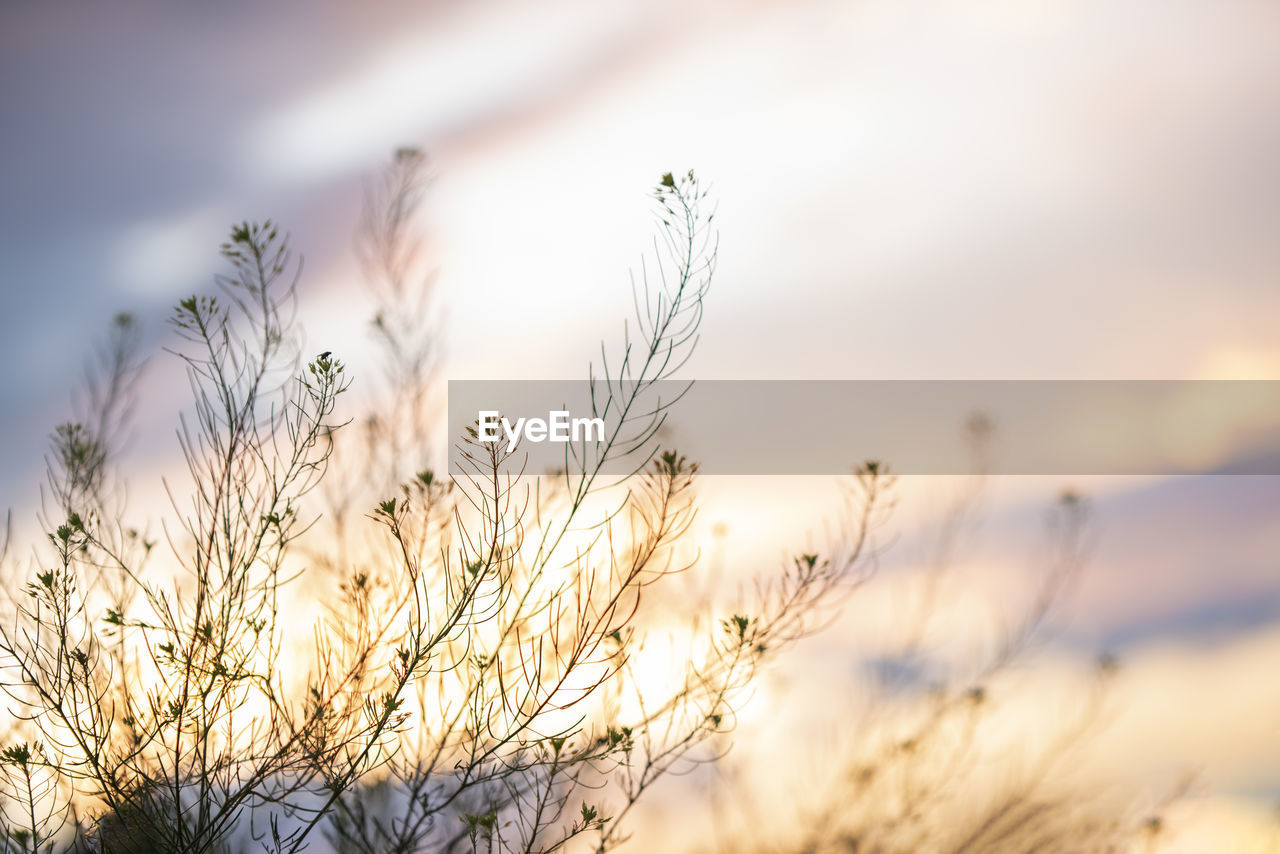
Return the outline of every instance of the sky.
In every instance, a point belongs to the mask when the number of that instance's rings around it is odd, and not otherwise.
[[[401,144],[426,151],[432,178],[422,225],[439,278],[449,379],[575,378],[631,309],[627,273],[646,249],[652,223],[645,195],[661,173],[695,168],[713,190],[720,232],[719,264],[692,376],[733,379],[1280,379],[1280,240],[1280,8],[1267,0],[864,0],[590,0],[248,4],[39,3],[13,0],[0,7],[0,365],[0,498],[20,512],[36,499],[46,435],[65,418],[84,361],[116,310],[138,315],[152,359],[130,451],[146,475],[177,460],[170,399],[186,390],[164,319],[177,298],[210,288],[219,243],[234,220],[272,218],[287,227],[305,263],[300,309],[309,347],[337,351],[358,376],[374,372],[351,237],[364,187]],[[1093,482],[1101,542],[1061,642],[1068,649],[1119,647],[1152,664],[1143,703],[1185,694],[1191,669],[1240,675],[1201,716],[1169,717],[1170,738],[1197,743],[1185,763],[1209,768],[1218,792],[1248,800],[1280,793],[1280,700],[1259,694],[1246,727],[1262,744],[1260,769],[1214,738],[1247,712],[1248,684],[1274,659],[1280,615],[1280,485],[1271,477]],[[777,552],[766,532],[814,518],[813,494],[800,482],[748,489],[707,484],[708,517],[728,524],[738,555]],[[1025,545],[1019,538],[1054,484],[1020,481],[1003,485],[991,505],[991,548],[980,571],[997,578]]]

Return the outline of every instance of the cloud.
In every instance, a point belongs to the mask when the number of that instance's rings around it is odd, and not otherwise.
[[[225,238],[230,220],[214,206],[203,206],[172,217],[141,222],[128,226],[120,234],[112,249],[112,274],[127,292],[140,295],[169,297],[185,285],[207,278],[206,272],[216,257],[216,248]]]
[[[402,141],[430,141],[450,131],[491,120],[541,97],[544,91],[576,83],[583,64],[632,36],[632,3],[621,0],[585,4],[557,2],[528,6],[503,3],[480,4],[466,11],[438,15],[416,22],[411,32],[391,39],[356,68],[287,103],[249,129],[242,142],[242,159],[268,175],[298,181],[314,180],[365,167]]]

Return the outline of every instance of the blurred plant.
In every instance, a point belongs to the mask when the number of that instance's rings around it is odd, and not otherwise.
[[[428,183],[426,156],[416,148],[399,148],[378,181],[369,182],[354,244],[364,275],[363,280],[375,307],[370,326],[383,374],[381,381],[366,381],[361,409],[365,414],[342,433],[341,459],[329,475],[323,492],[330,519],[339,529],[339,540],[347,536],[346,526],[353,511],[362,515],[369,503],[396,490],[407,475],[431,467],[432,434],[437,422],[429,405],[441,362],[439,320],[434,274],[417,221]]]
[[[113,319],[108,336],[86,370],[83,391],[72,402],[80,421],[57,426],[51,438],[51,454],[46,458],[47,480],[39,522],[56,533],[50,538],[60,554],[66,550],[72,537],[88,524],[120,554],[128,552],[141,564],[152,545],[140,531],[119,524],[125,510],[124,486],[114,477],[113,458],[119,449],[144,363],[139,357],[139,326],[131,315],[121,313]],[[39,739],[40,729],[26,714],[7,720],[3,740],[9,746],[0,751],[0,815],[4,819],[6,851],[40,851],[75,822],[75,805],[69,801],[69,789]],[[101,564],[85,580],[84,598],[110,613],[123,614],[137,592],[123,574]],[[51,570],[37,573],[36,582],[25,588],[26,597],[37,600],[54,595],[69,609],[65,579]],[[99,652],[124,671],[129,653],[119,633],[104,632]],[[121,703],[126,693],[122,679],[98,686],[104,700]],[[60,643],[72,628],[66,613],[58,615]],[[0,561],[8,565],[11,526],[7,525]],[[59,657],[64,664],[68,653],[77,662],[84,649],[75,649]],[[88,562],[94,559],[83,544],[77,557]]]
[[[909,599],[895,606],[900,636],[897,648],[879,662],[880,679],[869,683],[839,727],[857,736],[837,740],[805,798],[789,802],[776,791],[753,792],[746,770],[722,767],[723,786],[715,798],[720,824],[730,828],[718,850],[738,852],[803,852],[807,854],[1029,852],[1108,852],[1132,850],[1137,843],[1152,843],[1159,812],[1185,791],[1185,783],[1155,801],[1133,790],[1100,792],[1072,782],[1072,774],[1089,750],[1088,739],[1104,725],[1107,694],[1119,664],[1111,655],[1100,656],[1083,692],[1068,702],[1041,697],[1039,718],[1044,744],[1012,732],[1002,700],[1016,691],[1018,665],[1029,657],[1082,569],[1089,547],[1087,502],[1073,491],[1063,491],[1049,513],[1036,588],[976,661],[957,664],[957,656],[942,649],[937,627],[961,543],[972,533],[985,482],[981,465],[931,531],[933,547],[923,560],[920,580]],[[753,817],[762,813],[756,798],[769,797],[773,817],[784,803],[791,817],[762,828]],[[979,462],[991,426],[984,420],[969,425]]]

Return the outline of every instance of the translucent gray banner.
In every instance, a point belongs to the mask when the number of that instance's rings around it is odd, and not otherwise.
[[[706,474],[797,475],[839,474],[866,460],[880,460],[900,474],[965,474],[979,467],[993,474],[1064,475],[1280,474],[1280,381],[729,381],[663,382],[636,389],[632,384],[576,381],[450,381],[449,390],[450,469],[454,474],[473,470],[464,455],[500,450],[506,470],[540,474],[586,466],[607,475],[633,471],[654,449],[675,450],[698,463]],[[469,443],[468,427],[478,433]]]

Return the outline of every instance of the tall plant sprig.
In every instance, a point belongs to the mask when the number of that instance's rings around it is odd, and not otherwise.
[[[591,365],[588,381],[592,416],[604,420],[604,441],[567,445],[565,477],[572,507],[579,507],[592,491],[607,463],[627,459],[632,473],[644,470],[658,448],[656,438],[670,409],[693,383],[663,399],[659,392],[659,384],[674,377],[693,355],[717,259],[718,237],[712,225],[716,212],[707,209],[708,193],[692,170],[679,177],[665,172],[654,191],[658,226],[651,255],[641,258],[640,277],[631,276],[635,319],[624,326],[620,352],[610,360],[608,347],[602,343],[599,366]]]
[[[182,300],[172,323],[191,348],[178,353],[186,363],[195,402],[193,424],[184,419],[179,438],[194,488],[187,509],[175,498],[181,530],[165,530],[189,582],[171,596],[149,586],[148,597],[159,638],[155,663],[164,673],[163,722],[153,734],[166,753],[168,800],[172,808],[176,844],[209,847],[231,831],[244,808],[280,796],[275,790],[301,762],[299,748],[320,717],[313,713],[296,714],[287,699],[291,689],[277,669],[283,636],[279,597],[290,545],[307,528],[299,503],[322,477],[330,447],[322,439],[331,429],[334,404],[348,384],[341,361],[323,355],[300,370],[290,330],[299,269],[292,264],[286,238],[270,222],[238,225],[221,249],[234,272],[217,280],[223,296]],[[250,703],[266,708],[244,737],[236,734],[234,718]]]
[[[465,446],[460,460],[468,473],[442,486],[428,471],[411,478],[400,501],[384,502],[376,516],[388,526],[409,588],[424,590],[381,610],[408,615],[410,627],[436,603],[435,630],[423,646],[421,629],[408,629],[403,660],[422,662],[416,692],[421,720],[390,767],[408,801],[401,816],[379,819],[359,790],[343,800],[334,832],[345,846],[361,845],[361,850],[421,851],[436,831],[438,817],[462,812],[474,843],[486,828],[485,817],[534,797],[538,801],[520,835],[531,846],[563,812],[551,803],[563,793],[562,778],[579,776],[597,759],[617,749],[617,742],[589,740],[584,750],[566,748],[568,737],[582,726],[583,714],[569,711],[585,703],[623,661],[617,642],[638,607],[640,589],[666,570],[656,565],[670,543],[683,537],[692,515],[687,493],[695,467],[683,461],[655,466],[643,479],[647,500],[633,504],[631,540],[601,522],[586,525],[587,537],[567,556],[561,549],[604,462],[634,454],[637,468],[646,467],[656,448],[630,431],[643,405],[662,410],[669,402],[643,400],[655,381],[669,376],[690,353],[714,262],[714,246],[698,204],[706,197],[691,173],[679,181],[667,174],[656,191],[663,218],[657,245],[667,249],[659,264],[673,271],[656,294],[647,291],[637,320],[646,337],[643,360],[626,346],[626,363],[608,385],[618,399],[600,406],[614,430],[598,459],[574,469],[579,481],[566,506],[551,514],[556,499],[511,470],[515,456],[473,441]],[[386,235],[368,244],[392,248],[405,238],[391,226],[405,219],[399,205],[387,213],[367,215],[364,221],[386,223]],[[600,567],[585,553],[615,535],[626,545],[608,550]],[[500,825],[487,830],[500,837]],[[407,589],[393,581],[388,589]]]

